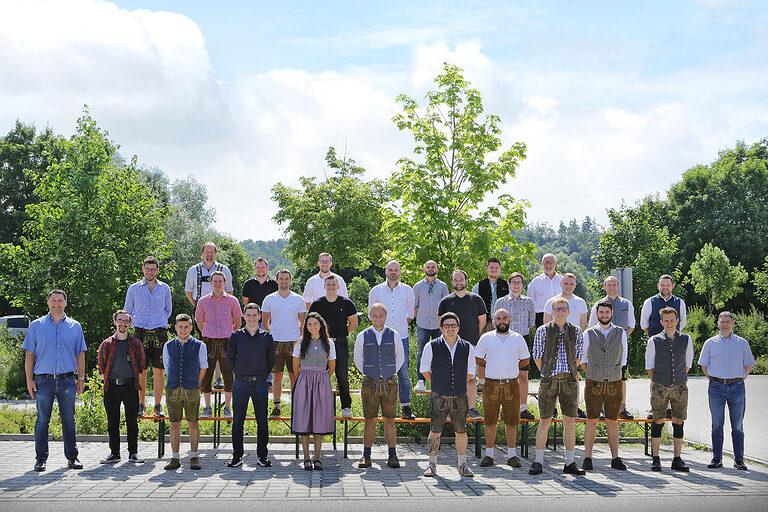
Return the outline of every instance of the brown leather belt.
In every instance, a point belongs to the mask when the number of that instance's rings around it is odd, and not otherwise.
[[[716,377],[709,377],[713,380],[724,384],[732,384],[737,383],[744,380],[744,378],[724,379],[723,379]]]
[[[487,382],[491,382],[503,384],[515,383],[519,382],[517,378],[507,379],[498,379],[486,378],[485,381]]]

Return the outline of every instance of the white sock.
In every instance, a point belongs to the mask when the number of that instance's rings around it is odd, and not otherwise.
[[[431,465],[432,464],[436,466],[437,462],[437,455],[432,456],[431,454],[429,457],[429,461]]]
[[[459,466],[466,465],[467,456],[466,453],[464,454],[458,454],[458,464]]]
[[[544,449],[538,450],[540,449],[536,449],[535,458],[535,462],[537,462],[541,464],[543,464],[544,458]]]
[[[173,452],[172,457],[174,459],[180,459],[180,454],[177,452]]]
[[[520,411],[522,412],[527,410],[527,404],[521,404],[520,407]]]
[[[191,457],[198,457],[198,452],[196,451],[191,451],[189,452],[190,456]]]
[[[408,403],[401,403],[402,408],[403,407],[410,406],[410,402]]]
[[[484,384],[485,380],[484,378],[478,378],[477,381],[478,384]]]
[[[565,453],[565,464],[568,465],[574,462],[574,451],[570,451],[566,450]]]
[[[517,456],[516,451],[516,447],[508,447],[508,458],[516,457]]]
[[[485,451],[486,456],[493,458],[494,454],[494,448],[486,448]]]

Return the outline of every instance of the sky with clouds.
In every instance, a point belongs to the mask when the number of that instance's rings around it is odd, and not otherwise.
[[[617,1],[411,2],[310,2],[117,0],[0,0],[0,133],[9,131],[17,119],[70,135],[84,103],[126,156],[137,155],[142,166],[161,168],[173,179],[193,175],[206,186],[217,213],[217,228],[239,239],[271,239],[281,236],[281,228],[270,219],[277,212],[269,191],[277,181],[297,185],[299,176],[325,176],[324,155],[332,145],[367,169],[369,178],[387,178],[396,168],[397,158],[412,154],[411,138],[392,124],[400,92],[422,101],[443,62],[459,65],[482,96],[487,111],[501,116],[505,146],[520,140],[528,145],[528,157],[501,192],[529,200],[528,221],[552,223],[588,215],[605,224],[606,210],[667,189],[687,168],[716,159],[718,151],[743,140],[750,144],[768,135],[768,8],[764,1],[742,2],[723,0],[621,2]]]

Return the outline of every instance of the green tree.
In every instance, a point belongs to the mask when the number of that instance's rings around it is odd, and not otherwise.
[[[767,256],[762,266],[754,272],[753,284],[755,288],[757,297],[761,300],[764,305],[768,306],[768,256]]]
[[[403,110],[392,119],[399,130],[411,132],[418,161],[405,157],[398,160],[399,168],[391,178],[392,205],[385,213],[384,230],[387,243],[386,259],[398,259],[408,281],[415,281],[424,262],[432,258],[446,274],[458,267],[468,272],[471,283],[483,277],[485,261],[491,255],[500,257],[504,271],[521,270],[535,250],[531,243],[518,244],[513,233],[525,226],[525,201],[516,201],[507,194],[500,194],[492,200],[490,196],[512,177],[521,160],[525,158],[525,144],[516,141],[509,149],[502,150],[500,119],[495,115],[484,115],[481,94],[463,78],[460,68],[446,64],[436,78],[437,90],[427,93],[427,105],[422,109],[415,100],[405,95],[398,96],[397,100]]]
[[[262,257],[266,259],[270,266],[270,275],[274,276],[277,271],[282,268],[287,268],[293,272],[295,268],[294,264],[290,260],[286,258],[283,252],[288,243],[287,239],[281,238],[281,239],[265,241],[263,240],[254,240],[248,239],[240,242],[247,255],[252,261],[258,257]]]
[[[363,181],[364,169],[348,158],[339,158],[332,146],[325,156],[326,164],[334,173],[319,183],[315,178],[301,178],[301,188],[294,188],[278,182],[272,189],[272,198],[279,206],[278,213],[272,218],[278,223],[285,226],[285,232],[288,237],[286,255],[299,269],[311,269],[315,267],[318,255],[324,251],[332,254],[335,268],[348,267],[364,270],[381,259],[384,240],[381,235],[382,207],[387,197],[382,183],[377,180]]]
[[[742,286],[748,279],[748,274],[741,264],[731,265],[728,257],[722,249],[707,242],[699,252],[691,264],[687,281],[692,284],[695,292],[705,297],[708,312],[712,314],[713,308],[724,308],[725,303],[743,291]]]

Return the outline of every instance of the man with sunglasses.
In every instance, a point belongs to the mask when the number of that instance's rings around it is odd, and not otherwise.
[[[417,341],[418,347],[417,362],[421,361],[424,345],[430,341],[440,336],[441,332],[438,325],[437,314],[440,301],[449,294],[448,285],[437,278],[438,266],[435,261],[429,260],[424,265],[424,270],[425,277],[414,285],[413,290],[415,298],[415,315],[417,327]],[[417,383],[413,391],[426,391],[425,378],[417,364]]]

